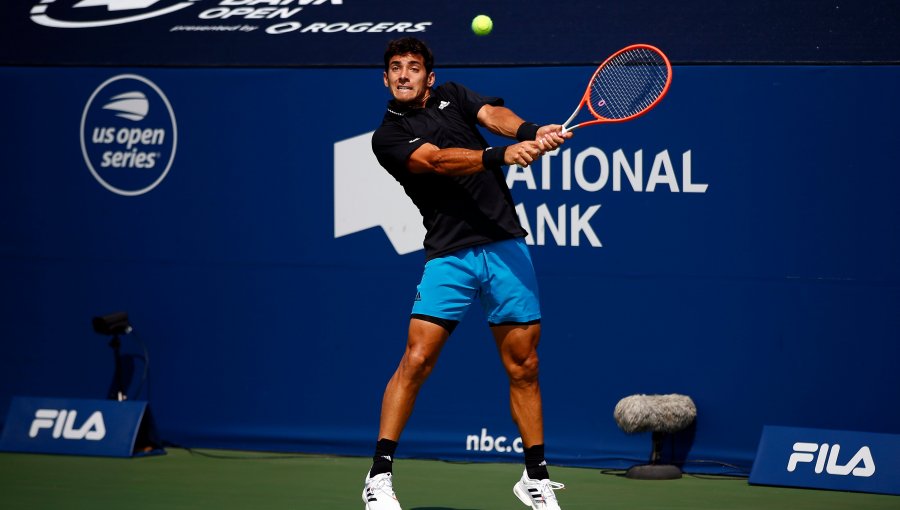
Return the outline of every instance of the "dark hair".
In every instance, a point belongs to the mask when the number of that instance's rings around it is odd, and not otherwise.
[[[384,54],[384,70],[388,71],[390,62],[392,57],[409,53],[419,55],[423,58],[425,67],[426,73],[430,73],[433,69],[434,59],[432,52],[424,42],[413,37],[404,37],[389,42]]]

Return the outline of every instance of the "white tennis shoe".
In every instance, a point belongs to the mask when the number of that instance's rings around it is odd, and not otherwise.
[[[392,487],[392,473],[383,473],[370,478],[367,472],[365,484],[362,494],[362,498],[365,503],[365,510],[402,510]]]
[[[513,492],[524,505],[529,506],[534,510],[561,510],[554,491],[564,489],[564,484],[548,480],[550,479],[536,480],[528,478],[526,470],[520,480],[514,485]]]

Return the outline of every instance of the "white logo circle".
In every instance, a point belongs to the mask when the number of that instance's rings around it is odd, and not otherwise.
[[[110,192],[125,196],[137,196],[151,191],[166,177],[174,160],[177,144],[177,125],[174,112],[168,99],[159,87],[145,77],[133,74],[123,74],[107,79],[91,95],[84,108],[80,128],[80,140],[84,160],[95,179]]]

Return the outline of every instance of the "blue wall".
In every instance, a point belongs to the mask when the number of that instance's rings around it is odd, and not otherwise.
[[[182,445],[368,455],[375,437],[381,393],[403,350],[408,313],[423,260],[421,250],[400,255],[380,227],[336,236],[336,221],[345,215],[367,218],[404,199],[372,160],[366,136],[379,124],[386,98],[378,69],[227,69],[2,67],[0,92],[6,101],[0,132],[5,154],[0,183],[0,275],[5,286],[0,311],[0,414],[13,395],[103,397],[112,379],[112,352],[90,326],[91,316],[127,309],[138,334],[124,338],[126,350],[140,353],[142,340],[150,352],[149,399],[164,439]],[[512,192],[529,222],[545,315],[541,353],[548,450],[555,463],[604,466],[649,454],[649,438],[622,434],[611,415],[618,399],[634,393],[684,393],[693,397],[700,413],[689,457],[750,465],[763,424],[900,432],[897,373],[900,299],[900,206],[893,196],[900,183],[891,147],[896,142],[900,70],[895,66],[680,66],[676,66],[671,92],[655,110],[635,122],[584,128],[562,153],[525,170],[510,169]],[[402,455],[464,459],[520,459],[517,453],[466,450],[468,436],[517,436],[508,411],[505,378],[480,311],[473,311],[451,339],[403,438]],[[438,81],[456,80],[484,93],[500,95],[521,115],[537,122],[559,122],[569,115],[592,71],[590,66],[438,69]],[[168,171],[152,190],[130,197],[106,189],[88,167],[100,167],[104,151],[157,153],[154,168],[99,168],[98,176],[119,190],[141,190]],[[93,144],[93,127],[164,129],[163,144]],[[114,95],[133,90],[144,92],[150,110],[142,121],[123,120],[102,109]],[[358,208],[335,210],[349,191],[334,184],[339,172],[349,172],[373,191]],[[624,177],[616,191],[617,150],[635,172],[637,150],[643,159],[639,191]],[[539,214],[559,225],[561,207],[569,222],[556,239]],[[570,232],[574,217],[582,220],[577,247]],[[562,184],[568,158],[571,190]]]
[[[597,63],[617,49],[634,42],[653,43],[665,49],[673,61],[681,63],[843,62],[900,63],[896,28],[900,22],[900,8],[895,0],[857,0],[849,3],[830,0],[733,0],[729,2],[636,0],[618,2],[599,0],[456,0],[452,1],[408,0],[402,3],[367,0],[282,0],[273,8],[274,0],[159,0],[139,4],[125,0],[109,0],[75,8],[78,0],[28,1],[3,4],[0,20],[0,65],[303,66],[377,66],[386,40],[405,34],[426,38],[443,65],[582,65]],[[470,30],[471,19],[480,12],[492,16],[495,28],[489,37],[475,37]]]

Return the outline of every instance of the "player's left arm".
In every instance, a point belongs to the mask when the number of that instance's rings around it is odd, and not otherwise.
[[[553,150],[573,135],[571,131],[563,133],[561,125],[554,124],[539,126],[526,122],[509,108],[484,104],[477,113],[477,119],[479,123],[491,132],[497,135],[515,139],[522,141],[531,140],[539,141],[545,150]],[[530,138],[532,133],[534,137]]]

